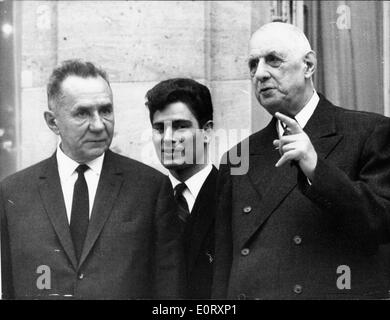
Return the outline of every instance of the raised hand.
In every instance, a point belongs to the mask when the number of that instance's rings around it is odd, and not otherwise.
[[[274,146],[278,148],[281,154],[281,157],[278,161],[275,166],[279,167],[290,161],[296,161],[305,175],[311,180],[313,177],[315,168],[316,168],[318,156],[308,136],[295,120],[283,114],[276,112],[275,117],[285,124],[289,133],[289,135],[282,136],[281,138],[273,141]]]

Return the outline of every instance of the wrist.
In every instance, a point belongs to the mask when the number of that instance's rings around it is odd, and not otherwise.
[[[301,166],[301,168],[306,177],[311,181],[309,182],[313,181],[314,177],[314,173],[317,165],[318,159],[317,155],[315,152],[310,162],[309,160],[308,163],[305,165]]]

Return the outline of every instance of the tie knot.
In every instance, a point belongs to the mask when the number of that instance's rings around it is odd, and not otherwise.
[[[85,164],[82,164],[78,166],[75,171],[79,174],[82,173],[80,174],[84,174],[89,168],[89,166]]]
[[[181,183],[179,184],[174,188],[175,194],[176,196],[181,195],[182,195],[184,191],[187,187],[185,183]]]
[[[281,125],[283,129],[283,133],[282,135],[284,136],[289,135],[291,134],[289,129],[287,125],[284,122],[280,121],[280,125]],[[296,118],[295,117],[291,117],[291,119],[295,120],[297,122]]]

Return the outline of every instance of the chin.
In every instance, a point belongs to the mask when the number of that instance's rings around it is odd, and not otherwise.
[[[171,170],[175,170],[173,171],[180,170],[183,166],[184,165],[174,163],[172,162],[163,162],[162,164],[166,169]]]
[[[262,104],[262,106],[270,115],[274,116],[276,112],[279,112],[280,111],[278,107],[277,106],[273,106],[265,105]]]
[[[107,149],[108,148],[103,148],[105,149],[96,149],[89,151],[86,155],[85,153],[85,158],[87,158],[89,159],[85,161],[91,161],[99,157],[104,154]]]
[[[275,102],[267,101],[269,102],[263,101],[264,102],[259,101],[261,105],[267,112],[273,116],[277,112],[285,113],[284,109],[281,105],[280,102]]]
[[[169,170],[180,170],[186,168],[188,165],[183,161],[185,160],[175,160],[169,159],[171,160],[162,160],[161,162],[164,167]]]

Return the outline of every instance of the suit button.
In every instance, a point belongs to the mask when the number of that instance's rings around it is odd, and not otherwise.
[[[84,278],[84,274],[82,273],[78,275],[78,279],[81,280]]]
[[[301,294],[303,290],[303,287],[300,285],[295,285],[293,291],[295,292],[293,293],[300,294]]]
[[[248,248],[245,248],[241,250],[241,254],[244,256],[245,256],[249,255],[250,251]]]
[[[251,206],[247,206],[243,208],[243,212],[247,214],[251,212],[252,211],[252,207]]]
[[[240,293],[242,294],[239,294],[237,298],[239,299],[237,300],[246,300],[246,295],[244,293]]]
[[[294,237],[293,240],[296,245],[300,245],[302,242],[302,238],[301,237],[297,235],[297,236]]]
[[[212,254],[209,252],[207,252],[206,255],[208,257],[208,261],[210,264],[213,263],[213,259],[214,261]]]

